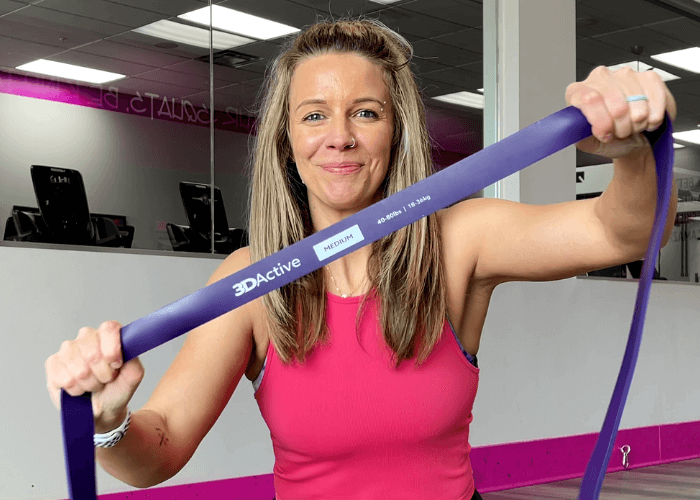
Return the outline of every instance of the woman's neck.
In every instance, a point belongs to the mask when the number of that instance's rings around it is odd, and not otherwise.
[[[371,246],[368,245],[358,249],[347,255],[327,264],[324,268],[324,274],[328,291],[339,296],[355,296],[365,294],[371,285],[367,270],[367,266],[371,253]]]
[[[366,245],[324,266],[324,275],[326,282],[327,290],[336,295],[343,296],[354,296],[366,294],[371,286],[368,273],[368,264],[372,250],[371,245]],[[310,207],[311,222],[315,232],[323,230],[359,211],[358,209],[339,210],[319,205]]]

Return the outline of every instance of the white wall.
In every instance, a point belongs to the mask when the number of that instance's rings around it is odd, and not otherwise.
[[[484,145],[488,146],[565,107],[565,89],[576,77],[575,0],[540,0],[533,2],[522,0],[483,0],[484,45],[483,65],[485,97],[484,120]],[[532,204],[552,204],[576,199],[573,181],[576,158],[575,148],[570,146],[484,189],[484,196]]]
[[[3,430],[0,434],[0,499],[58,499],[68,497],[63,461],[60,415],[51,402],[46,389],[44,360],[58,349],[63,340],[74,337],[81,326],[96,326],[110,318],[127,324],[202,287],[222,259],[81,251],[23,248],[0,246],[0,327],[5,345],[0,354],[0,420]],[[244,378],[229,405],[190,463],[171,483],[191,483],[210,479],[251,475],[272,472],[273,458],[269,433],[254,401],[252,384]],[[182,337],[141,356],[146,369],[145,378],[132,403],[134,409],[142,406],[182,344]],[[98,485],[100,493],[131,489],[105,473],[98,467]]]
[[[0,418],[4,431],[0,433],[0,498],[21,499],[66,498],[59,416],[45,389],[44,360],[83,325],[95,326],[109,318],[127,324],[201,287],[221,260],[205,258],[26,248],[0,246],[0,327],[6,346],[0,353]],[[481,383],[475,406],[471,442],[477,446],[599,431],[618,371],[629,328],[636,288],[634,282],[587,279],[571,279],[552,283],[511,283],[496,288],[485,327],[480,351]],[[700,419],[700,365],[700,345],[697,330],[700,287],[669,283],[654,283],[639,362],[621,427],[625,428]],[[225,411],[184,471],[165,484],[178,484],[271,473],[274,461],[269,434],[257,407],[250,382],[244,377]],[[180,338],[141,356],[147,375],[135,397],[133,408],[142,406],[182,343]],[[98,483],[101,493],[130,489],[99,470]]]
[[[637,285],[635,281],[574,278],[550,283],[509,283],[496,288],[485,326],[480,350],[481,384],[475,407],[471,441],[474,446],[595,432],[600,430],[622,360],[633,311]],[[700,319],[700,287],[685,284],[653,282],[638,365],[621,425],[625,428],[696,420],[700,419],[700,367],[697,362],[700,352],[696,325]]]
[[[0,167],[0,221],[2,230],[13,205],[37,206],[30,175],[30,165],[35,164],[75,169],[81,172],[85,185],[91,212],[124,215],[136,229],[133,248],[172,250],[167,234],[156,229],[158,222],[187,223],[177,184],[182,180],[209,183],[210,161],[210,144],[208,128],[62,103],[0,93],[0,149],[2,156]],[[248,135],[217,130],[215,138],[216,185],[221,188],[230,227],[246,227],[245,211],[247,207],[248,183],[245,167],[248,153]]]

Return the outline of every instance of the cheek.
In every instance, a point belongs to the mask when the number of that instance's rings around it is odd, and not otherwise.
[[[391,133],[385,133],[375,138],[371,145],[372,150],[375,156],[381,158],[383,162],[388,164],[391,158],[392,144],[392,137],[393,137]]]
[[[297,158],[301,161],[305,158],[310,157],[319,147],[323,142],[322,134],[307,130],[302,131],[293,129],[292,128],[290,140],[293,152],[293,156]]]

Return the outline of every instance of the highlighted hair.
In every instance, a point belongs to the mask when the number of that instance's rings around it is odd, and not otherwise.
[[[306,192],[293,164],[288,130],[290,81],[296,66],[304,59],[329,52],[356,53],[379,65],[383,70],[395,115],[390,166],[382,187],[385,198],[429,176],[433,171],[430,142],[427,131],[424,106],[409,63],[412,56],[412,48],[408,41],[379,22],[372,20],[341,20],[314,24],[291,40],[269,69],[262,92],[261,106],[253,148],[250,220],[250,248],[252,261],[257,261],[313,233]],[[417,357],[419,365],[426,359],[440,338],[446,316],[446,295],[437,215],[433,214],[372,243],[368,272],[373,292],[379,300],[380,325],[385,341],[394,354],[393,360],[398,368],[402,361]],[[271,341],[283,363],[290,363],[295,359],[303,363],[315,346],[328,340],[328,331],[325,319],[326,291],[323,270],[320,269],[265,296],[263,302],[268,314]]]

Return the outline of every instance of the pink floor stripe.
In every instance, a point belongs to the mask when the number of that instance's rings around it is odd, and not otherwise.
[[[659,434],[659,444],[660,462],[666,462],[696,458],[700,455],[700,427],[699,422],[688,422],[661,426]]]
[[[475,483],[480,492],[498,491],[573,478],[582,476],[596,442],[597,433],[518,443],[503,444],[473,448],[471,456],[474,472]],[[630,445],[629,468],[636,468],[700,457],[700,421],[629,429],[619,431],[607,471],[611,472],[623,470],[621,446]]]
[[[272,474],[253,476],[164,487],[155,487],[143,490],[138,490],[127,492],[99,495],[99,500],[192,500],[196,499],[207,500],[213,499],[238,500],[272,500],[275,494]]]
[[[525,442],[493,445],[473,448],[471,457],[476,485],[479,491],[485,493],[573,478],[582,476],[596,442],[597,433]],[[608,472],[623,470],[621,447],[628,444],[631,449],[629,460],[630,468],[638,468],[700,457],[700,421],[621,430],[618,434]],[[100,500],[180,500],[203,499],[252,500],[272,500],[274,495],[273,474],[261,475],[166,487],[156,487],[144,490],[100,495]]]

